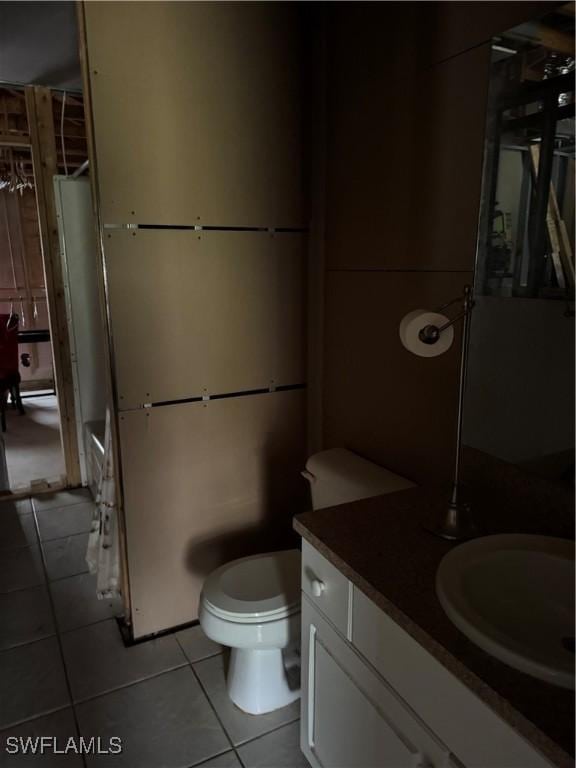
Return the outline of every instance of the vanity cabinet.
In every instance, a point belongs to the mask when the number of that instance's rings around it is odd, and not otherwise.
[[[310,544],[304,540],[302,563],[302,695],[301,748],[313,768],[552,768],[549,762],[354,585]]]
[[[385,682],[377,677],[351,645],[344,640],[305,596],[302,607],[302,617],[306,632],[304,640],[304,653],[307,660],[307,668],[305,673],[307,712],[303,724],[304,750],[312,765],[333,768],[362,768],[386,766],[393,768],[424,768],[457,765],[450,762],[449,750],[434,736]]]

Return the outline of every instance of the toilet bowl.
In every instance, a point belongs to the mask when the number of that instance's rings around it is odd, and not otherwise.
[[[200,601],[200,623],[206,635],[215,642],[232,648],[227,678],[227,687],[230,698],[240,709],[251,714],[261,714],[286,706],[300,696],[298,650],[300,633],[300,550],[288,550],[239,559],[225,565],[213,572],[204,583]]]
[[[225,564],[212,573],[205,581],[200,599],[199,620],[206,635],[215,642],[232,649],[227,677],[227,687],[230,698],[240,709],[251,714],[263,714],[287,705],[299,697],[300,585],[300,550],[287,550],[242,558]],[[317,509],[412,487],[411,482],[344,449],[330,449],[310,457],[303,474],[311,484],[313,508]]]

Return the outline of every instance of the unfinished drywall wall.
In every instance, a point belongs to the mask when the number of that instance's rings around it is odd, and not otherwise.
[[[298,483],[304,447],[304,391],[259,394],[125,411],[120,414],[120,429],[124,475],[128,558],[132,590],[132,608],[135,629],[142,635],[188,622],[197,615],[200,592],[204,580],[217,566],[232,559],[297,544],[288,537],[294,510],[301,508],[303,484]]]
[[[231,557],[291,543],[291,516],[301,508],[304,482],[298,473],[304,462],[305,399],[301,390],[305,380],[303,227],[300,8],[297,4],[159,3],[85,3],[86,47],[94,131],[93,157],[96,173],[111,328],[133,636],[139,637],[196,619],[200,589],[207,572]]]
[[[286,233],[141,229],[108,231],[105,236],[106,263],[114,338],[119,404],[123,410],[149,403],[297,384],[305,380],[302,339],[304,335],[304,236],[299,233]]]
[[[298,159],[302,149],[300,82],[302,62],[300,57],[299,12],[296,4],[222,3],[122,3],[86,4],[87,35],[99,170],[102,217],[106,223],[132,222],[171,225],[199,224],[216,226],[295,227],[303,225],[302,167]]]

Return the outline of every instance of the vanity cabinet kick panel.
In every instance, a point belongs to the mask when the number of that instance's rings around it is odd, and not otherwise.
[[[362,655],[386,680],[443,742],[447,743],[467,768],[551,768],[551,764],[464,685],[357,588],[353,586],[352,615],[352,644]]]
[[[349,583],[345,576],[307,542],[302,541],[302,590],[317,607],[334,625],[341,632],[346,636],[349,619]]]
[[[314,768],[365,768],[370,765],[385,768],[446,768],[453,766],[448,749],[414,716],[392,689],[379,678],[352,648],[319,613],[307,598],[303,598],[302,615],[303,639],[303,679],[309,680],[302,722],[302,748]]]

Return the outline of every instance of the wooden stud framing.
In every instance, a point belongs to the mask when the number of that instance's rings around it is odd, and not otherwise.
[[[26,148],[30,147],[30,141],[29,137],[23,135],[11,134],[0,133],[0,146],[16,147],[21,148]]]
[[[80,486],[81,478],[76,429],[73,382],[65,304],[57,222],[52,177],[58,172],[57,155],[52,106],[51,90],[41,86],[27,86],[26,91],[26,103],[35,176],[40,229],[51,331],[54,367],[54,375],[60,413],[62,443],[65,465],[67,487]]]
[[[31,287],[30,273],[26,249],[26,244],[24,234],[24,226],[22,216],[22,209],[20,203],[17,206],[17,233],[20,250],[22,257],[22,265],[26,300],[25,303],[28,321],[32,316],[33,312],[33,291]],[[30,353],[34,367],[38,367],[39,357],[38,345],[33,345]]]

